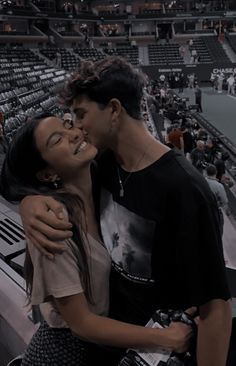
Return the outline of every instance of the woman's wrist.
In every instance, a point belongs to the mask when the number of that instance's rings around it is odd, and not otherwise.
[[[153,343],[152,346],[157,348],[158,347],[163,348],[167,350],[171,350],[172,351],[174,347],[174,336],[173,331],[169,328],[152,328],[151,331],[152,331],[152,335],[151,335]]]

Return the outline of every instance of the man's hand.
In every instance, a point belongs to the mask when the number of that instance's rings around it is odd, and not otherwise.
[[[72,224],[68,222],[68,220],[63,210],[63,205],[49,196],[29,196],[24,198],[20,205],[20,213],[24,229],[27,237],[38,249],[41,253],[51,259],[53,259],[55,253],[61,252],[66,249],[65,245],[58,243],[72,237],[72,231],[70,231]]]

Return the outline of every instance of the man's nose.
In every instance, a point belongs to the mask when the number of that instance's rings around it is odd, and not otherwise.
[[[75,119],[74,123],[74,127],[82,129],[83,126],[81,120],[79,119]]]

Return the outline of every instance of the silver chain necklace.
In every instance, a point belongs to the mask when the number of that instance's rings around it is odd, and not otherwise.
[[[118,179],[120,187],[119,194],[120,197],[124,197],[124,189],[126,184],[128,180],[131,176],[137,169],[141,162],[145,156],[147,152],[147,150],[141,157],[136,164],[132,169],[134,171],[129,172],[128,176],[127,176],[123,182],[122,181],[120,174],[120,169],[118,164],[117,167],[117,171]]]
[[[120,197],[124,197],[124,189],[125,185],[133,172],[130,172],[124,181],[123,183],[120,176],[120,170],[118,165],[117,164],[117,169],[118,177],[120,188],[119,195]]]

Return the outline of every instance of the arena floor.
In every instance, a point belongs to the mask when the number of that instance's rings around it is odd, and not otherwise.
[[[218,93],[210,87],[202,87],[202,107],[203,111],[202,116],[206,119],[224,135],[234,144],[236,145],[236,97],[229,95],[224,91],[222,93]],[[195,104],[195,97],[193,89],[185,88],[183,94],[178,94],[182,97],[186,96],[190,98],[190,104]]]

